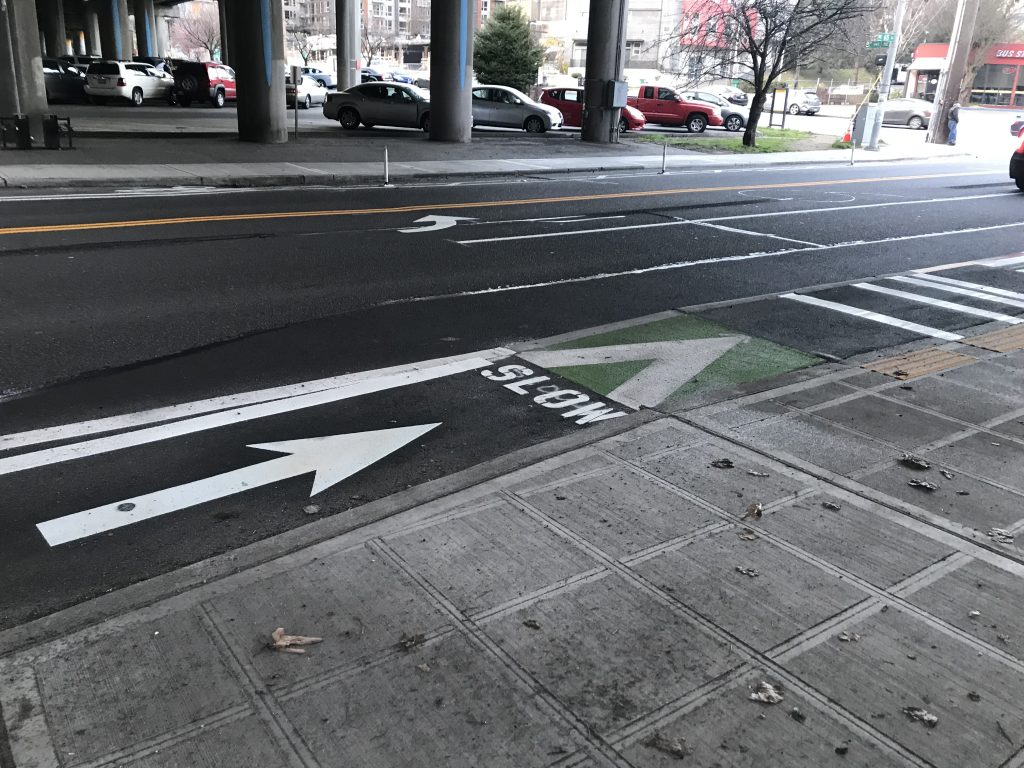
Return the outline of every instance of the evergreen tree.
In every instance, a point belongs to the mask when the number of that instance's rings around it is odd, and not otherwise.
[[[528,21],[518,6],[498,5],[475,37],[473,64],[479,83],[510,86],[525,92],[536,82],[537,71],[543,59],[543,49],[532,37]]]

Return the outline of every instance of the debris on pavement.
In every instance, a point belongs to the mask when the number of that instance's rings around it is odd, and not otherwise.
[[[829,501],[822,502],[822,507],[830,511],[841,511],[841,505],[837,503]]]
[[[971,691],[966,695],[971,701],[976,702],[980,701],[982,697],[975,691]]]
[[[997,720],[997,725],[1000,732],[1003,737],[1016,749],[1016,745],[1014,741],[1007,732],[1003,725],[1002,725],[1001,721]]]
[[[905,453],[899,458],[899,462],[905,466],[915,469],[922,470],[929,470],[931,465],[927,461],[922,458],[909,453]]]
[[[920,488],[927,491],[933,491],[938,490],[938,486],[932,482],[916,479],[908,481],[908,485],[912,487]]]
[[[975,619],[980,617],[981,615],[980,611],[974,610],[973,610],[968,613],[968,617],[972,619]]]
[[[744,515],[741,519],[761,519],[763,512],[763,504],[759,502],[749,504]]]
[[[311,645],[322,642],[322,638],[297,635],[286,635],[283,627],[278,627],[271,633],[271,640],[267,646],[273,650],[289,653],[300,654],[305,654],[305,649],[297,646]]]
[[[794,707],[790,710],[789,714],[792,719],[799,723],[803,723],[806,719],[806,715],[802,713],[798,707]]]
[[[1014,544],[1015,535],[1011,532],[1005,529],[997,528],[992,527],[987,531],[986,535],[995,542],[1001,544]]]
[[[910,376],[910,374],[908,371],[898,368],[892,371],[892,375],[897,378],[906,378]]]
[[[403,632],[397,644],[404,650],[409,650],[421,644],[425,641],[425,635],[421,633],[419,634],[410,634]]]
[[[425,673],[430,671],[430,669],[431,669],[429,665],[425,663],[417,665],[417,669],[420,671]]]
[[[533,619],[527,619],[522,622],[523,626],[531,629],[538,630],[542,627],[537,620]]]
[[[842,756],[845,756],[849,750],[849,746],[845,744],[841,744],[843,745],[836,746],[834,750],[835,754]]]
[[[747,470],[747,474],[754,477],[765,478],[771,476],[766,472],[762,472],[754,470]]]
[[[133,502],[123,502],[117,506],[117,510],[125,512],[134,510],[136,506]]]
[[[956,492],[958,496],[969,496],[971,492],[965,491],[958,491]]]
[[[1007,644],[1010,638],[1009,635],[1003,634],[997,634],[997,640],[1003,644]]]
[[[742,528],[738,533],[738,538],[745,541],[750,541],[755,540],[759,538],[755,532],[751,529],[747,528]]]
[[[841,642],[859,642],[861,638],[860,634],[843,631],[837,636],[837,640]]]
[[[770,683],[766,681],[761,681],[749,695],[750,700],[773,705],[783,701],[782,686]]]
[[[934,728],[938,723],[938,719],[935,715],[920,707],[904,707],[902,711],[910,719],[920,722],[929,728]]]
[[[727,458],[721,458],[712,461],[710,465],[711,467],[723,469],[730,469],[735,467],[734,463],[731,459]]]
[[[739,573],[748,577],[753,578],[757,577],[760,575],[758,571],[752,568],[736,566],[735,570]]]
[[[665,753],[681,760],[687,756],[689,751],[687,747],[685,738],[678,738],[674,739],[664,736],[659,732],[655,732],[642,743],[649,747]]]
[[[943,468],[940,472],[945,479],[949,480],[953,480],[955,477],[954,473],[944,469]]]
[[[303,507],[303,512],[307,515],[314,515],[319,513],[321,508],[318,504],[311,504]]]

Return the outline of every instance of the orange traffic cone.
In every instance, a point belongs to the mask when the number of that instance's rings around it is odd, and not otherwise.
[[[842,142],[848,143],[852,141],[852,138],[851,131],[848,129],[844,135],[843,134]]]

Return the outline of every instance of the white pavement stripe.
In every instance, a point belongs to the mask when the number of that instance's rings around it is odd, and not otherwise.
[[[985,318],[1010,324],[1020,324],[1024,321],[1017,317],[933,298],[925,295],[908,292],[868,283],[856,283],[854,287],[916,302],[930,305],[957,312]]]
[[[697,225],[749,236],[762,237],[800,244],[819,248],[824,246],[818,243],[786,237],[774,234],[754,231],[742,229],[705,221],[699,222],[690,222]]]
[[[896,276],[887,279],[916,286],[970,297],[982,300],[1014,307],[1024,309],[1024,301],[1019,301],[975,290],[971,290],[933,281],[915,277],[901,276]]]
[[[840,205],[824,203],[824,207],[808,209],[791,210],[733,215],[727,216],[704,218],[696,221],[700,223],[747,219],[752,218],[764,218],[819,213],[833,213],[851,210],[868,209],[883,207],[888,208],[897,206],[916,205],[925,205],[1012,196],[1019,196],[1019,193],[994,193],[979,195],[934,198],[921,200],[894,201],[878,203],[869,203],[853,205]]]
[[[790,293],[781,295],[779,298],[787,299],[853,316],[906,330],[923,335],[930,336],[948,341],[959,341],[963,336],[927,326],[914,323],[890,316],[835,302],[820,299],[810,296]]]
[[[487,366],[493,361],[482,357],[475,357],[456,362],[363,380],[350,385],[210,414],[134,431],[17,455],[0,460],[0,476],[60,462],[87,457],[226,426],[237,423],[322,405],[372,393],[445,377]]]
[[[993,267],[1008,267],[1021,264],[1024,264],[1024,254],[1017,254],[1012,256],[995,257],[986,259],[978,260],[974,262],[975,264]]]
[[[125,429],[132,429],[151,424],[196,416],[217,411],[303,395],[330,389],[346,387],[361,382],[389,375],[421,370],[477,358],[494,361],[515,355],[514,351],[506,348],[495,348],[487,350],[314,380],[276,387],[183,403],[121,415],[21,432],[0,436],[0,451],[94,435]]]
[[[947,285],[956,286],[989,294],[995,295],[1020,301],[1024,301],[1024,294],[1013,291],[976,283],[949,278],[938,275],[928,273],[922,275],[923,279],[932,282],[938,282]]]
[[[684,220],[600,228],[520,235],[455,241],[457,243],[463,245],[546,238],[610,232],[673,226],[677,226],[692,223]]]

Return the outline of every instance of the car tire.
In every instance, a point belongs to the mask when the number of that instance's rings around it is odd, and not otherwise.
[[[212,103],[215,108],[221,108],[225,106],[226,100],[226,96],[224,91],[218,89],[216,92]]]
[[[524,130],[529,133],[542,133],[546,131],[546,127],[543,120],[539,117],[534,115],[527,118],[524,124]]]
[[[311,108],[312,101],[311,96],[307,94],[302,104],[301,108],[307,110]]]
[[[131,94],[130,101],[132,106],[137,107],[142,106],[144,98],[144,94],[141,88],[134,88]]]
[[[917,130],[924,128],[924,121],[920,116],[914,115],[908,120],[907,125],[909,128]]]
[[[431,120],[430,113],[426,113],[422,118],[420,124],[421,130],[426,133],[430,133]]]
[[[351,130],[358,128],[360,121],[359,113],[354,109],[350,107],[346,107],[341,110],[338,115],[338,119],[342,129]]]
[[[618,130],[620,134],[625,133],[629,130],[629,126],[628,122],[625,117],[620,117],[618,124]]]
[[[329,87],[326,81],[319,78],[316,82],[323,87],[325,88]]]
[[[1024,177],[1017,177],[1015,180],[1015,184],[1020,191],[1024,192]]]
[[[801,111],[799,105],[794,104],[789,107],[788,111],[790,115],[799,115]]]
[[[726,129],[731,132],[737,132],[744,127],[744,122],[743,118],[735,114],[731,114],[725,121],[724,125]]]
[[[698,113],[688,116],[686,125],[688,130],[693,133],[700,133],[704,132],[707,126],[707,120],[704,115]]]

